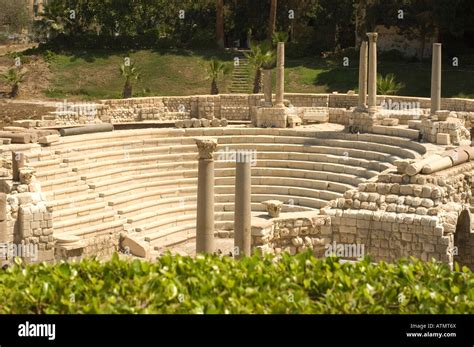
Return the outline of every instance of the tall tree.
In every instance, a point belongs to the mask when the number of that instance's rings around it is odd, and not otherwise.
[[[330,0],[320,0],[318,4],[319,5],[316,12],[316,18],[320,24],[332,27],[333,43],[333,47],[336,52],[343,47],[342,37],[345,30],[353,23],[354,5],[354,0],[340,0],[336,1]]]
[[[455,23],[459,21],[456,15],[457,8],[462,3],[458,0],[439,0],[435,1],[427,0],[405,0],[406,11],[405,18],[399,26],[402,34],[409,39],[415,39],[419,40],[418,57],[420,60],[424,59],[426,43],[432,38],[439,41],[439,32],[442,31],[456,33]]]
[[[0,26],[6,25],[11,32],[17,32],[26,27],[27,27],[30,18],[27,10],[28,6],[27,1],[25,0],[11,1],[13,0],[0,0]]]
[[[366,13],[367,9],[367,0],[358,0],[355,6],[355,46],[358,47],[361,42],[365,40],[365,35],[367,31]]]
[[[211,81],[211,88],[210,93],[211,95],[215,95],[219,94],[219,91],[217,83],[218,79],[222,77],[228,73],[229,71],[229,66],[224,63],[219,61],[215,59],[212,59],[209,64],[207,70],[208,77]]]
[[[271,40],[274,33],[276,29],[276,24],[277,4],[277,0],[271,0],[270,13],[268,25],[268,37],[267,35],[268,40]]]
[[[250,45],[250,52],[246,52],[244,53],[249,63],[254,69],[255,71],[253,91],[254,94],[260,93],[262,86],[262,68],[269,69],[273,68],[276,59],[275,54],[271,47],[271,45],[268,41],[262,44],[252,43]]]
[[[223,0],[216,0],[216,35],[217,43],[220,48],[224,48],[224,21],[223,4]]]

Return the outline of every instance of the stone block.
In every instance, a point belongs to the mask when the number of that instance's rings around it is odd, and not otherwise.
[[[7,195],[4,193],[0,193],[0,221],[3,221],[7,219]]]
[[[50,145],[53,143],[59,142],[60,140],[60,136],[58,135],[54,135],[54,134],[52,135],[48,135],[40,137],[38,141],[41,144],[46,145]]]
[[[450,140],[450,135],[445,133],[438,133],[436,136],[436,143],[440,145],[450,145],[451,141]]]
[[[147,258],[149,255],[149,248],[144,242],[137,240],[134,238],[130,236],[126,235],[122,240],[121,244],[122,248],[126,249],[127,250],[132,254],[139,257]]]
[[[397,126],[399,124],[399,120],[396,118],[384,118],[382,121],[382,125],[387,126]]]

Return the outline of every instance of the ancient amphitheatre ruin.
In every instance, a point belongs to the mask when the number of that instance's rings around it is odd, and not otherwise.
[[[298,253],[310,249],[320,258],[330,244],[362,244],[372,259],[389,261],[411,256],[425,260],[434,259],[452,265],[454,261],[474,269],[474,237],[471,231],[471,211],[474,165],[474,150],[471,146],[471,120],[474,116],[474,101],[466,99],[441,99],[441,44],[433,44],[431,98],[420,98],[376,95],[377,55],[377,33],[368,33],[369,42],[361,44],[359,73],[359,94],[284,94],[284,43],[279,43],[275,95],[271,89],[271,70],[265,71],[264,94],[231,94],[179,97],[153,97],[97,101],[93,113],[57,112],[38,121],[20,120],[0,133],[2,158],[8,164],[1,179],[0,242],[38,245],[39,255],[36,262],[92,256],[107,257],[118,249],[134,256],[152,258],[167,250],[174,252],[235,252],[234,241],[242,252]],[[383,107],[389,103],[398,107]]]

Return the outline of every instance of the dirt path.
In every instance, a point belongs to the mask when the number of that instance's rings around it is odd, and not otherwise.
[[[0,45],[0,56],[6,55],[6,54],[14,52],[21,52],[30,48],[34,48],[37,47],[37,43],[30,43],[28,44],[18,44],[4,45]]]

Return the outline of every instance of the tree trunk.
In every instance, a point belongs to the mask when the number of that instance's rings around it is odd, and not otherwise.
[[[355,41],[355,46],[358,47],[365,38],[365,33],[368,32],[368,28],[366,15],[367,7],[367,0],[359,0],[355,14],[355,36],[356,34]]]
[[[277,0],[271,0],[270,13],[269,21],[268,26],[268,38],[271,42],[271,40],[276,28],[276,24],[277,4]]]
[[[224,48],[224,23],[223,4],[223,0],[216,0],[216,37],[217,43],[220,48]]]
[[[10,94],[12,99],[13,98],[14,98],[18,96],[19,94],[19,85],[18,83],[14,83],[12,86],[11,94]]]
[[[424,51],[425,47],[426,35],[425,33],[421,33],[420,38],[420,45],[419,58],[420,62],[422,62],[424,57]]]
[[[253,93],[256,94],[260,93],[260,92],[262,88],[262,72],[261,68],[257,68],[256,72],[255,73],[254,82]]]
[[[211,84],[211,92],[210,90],[211,95],[215,95],[219,94],[218,86],[217,85],[216,80],[217,79],[213,78]]]
[[[335,24],[334,41],[334,50],[335,52],[339,52],[340,51],[339,36],[339,25],[337,24]]]
[[[129,79],[127,77],[127,79],[124,86],[123,91],[123,98],[131,98],[132,96],[132,85]]]

